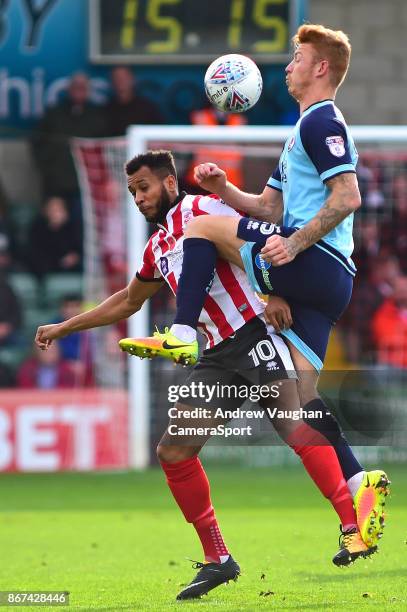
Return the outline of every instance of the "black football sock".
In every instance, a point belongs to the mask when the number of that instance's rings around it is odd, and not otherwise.
[[[209,292],[213,281],[217,255],[217,251],[214,243],[206,239],[200,238],[186,238],[183,245],[184,255],[181,274],[179,279],[176,297],[176,303],[177,309],[174,324],[183,325],[196,329],[201,312],[208,292]]]
[[[347,441],[338,423],[325,404],[320,398],[316,398],[304,406],[304,411],[321,411],[323,416],[320,418],[306,418],[303,420],[316,430],[322,433],[332,445],[336,452],[344,477],[347,481],[356,474],[365,470],[360,464],[354,455],[352,450]]]

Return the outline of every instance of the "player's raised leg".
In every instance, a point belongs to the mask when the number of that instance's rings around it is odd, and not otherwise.
[[[158,356],[171,359],[177,363],[189,365],[193,364],[197,361],[198,349],[196,338],[196,330],[203,306],[213,280],[216,261],[218,257],[235,264],[243,269],[243,265],[239,250],[243,243],[237,236],[237,229],[240,217],[217,216],[205,215],[191,220],[186,229],[183,246],[184,252],[182,271],[179,281],[176,298],[177,311],[173,326],[162,333],[156,331],[153,337],[125,339],[120,342],[121,349],[135,355],[143,357]]]
[[[280,436],[294,451],[298,455],[306,470],[322,494],[330,501],[340,520],[342,537],[339,551],[333,558],[333,564],[340,566],[348,565],[360,557],[364,558],[376,552],[376,547],[368,547],[362,539],[357,523],[357,518],[352,497],[347,486],[335,449],[327,437],[302,420],[297,421],[285,418],[282,422],[273,419],[273,424]],[[299,399],[295,380],[280,382],[278,405],[281,410],[300,410]],[[267,408],[269,400],[262,400],[261,405]]]
[[[386,474],[383,470],[366,471],[356,458],[337,421],[319,395],[317,388],[319,373],[306,357],[291,342],[287,341],[298,378],[298,392],[301,405],[307,413],[321,413],[323,418],[306,418],[305,422],[315,430],[319,431],[332,445],[337,455],[346,482],[353,499],[356,512],[357,523],[362,539],[370,549],[376,550],[379,540],[382,536],[384,527],[384,509],[386,498],[389,493],[390,482]],[[347,538],[343,537],[341,542],[346,544]]]

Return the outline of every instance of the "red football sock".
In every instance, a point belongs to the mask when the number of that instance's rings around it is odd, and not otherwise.
[[[352,498],[343,475],[335,450],[323,435],[305,424],[302,424],[287,441],[300,458],[305,468],[323,495],[329,499],[340,519],[344,531],[358,525]]]
[[[188,522],[193,524],[201,541],[206,561],[219,563],[225,560],[220,557],[230,556],[220,532],[211,501],[209,481],[199,459],[197,456],[172,464],[160,462],[167,478],[167,482],[176,501]]]

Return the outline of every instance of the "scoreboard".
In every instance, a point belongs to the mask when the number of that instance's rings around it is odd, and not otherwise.
[[[247,54],[259,63],[280,63],[288,60],[291,38],[301,21],[304,0],[90,0],[90,60],[96,63],[113,64],[123,63],[140,64],[188,64],[207,63],[220,55],[228,53],[240,53]]]

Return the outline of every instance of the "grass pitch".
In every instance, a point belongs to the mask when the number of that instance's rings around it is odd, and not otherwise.
[[[0,502],[0,590],[68,590],[70,594],[70,609],[107,611],[230,610],[356,610],[375,607],[381,610],[407,610],[406,526],[407,522],[407,475],[405,466],[388,466],[393,492],[387,505],[388,519],[379,554],[341,570],[332,565],[331,558],[337,550],[338,521],[333,511],[300,468],[266,469],[208,468],[215,508],[226,541],[243,572],[238,582],[220,587],[201,600],[191,602],[175,602],[176,593],[196,575],[185,557],[202,560],[201,549],[193,528],[185,523],[168,490],[161,472],[157,469],[141,474],[132,473],[116,474],[2,475]]]

